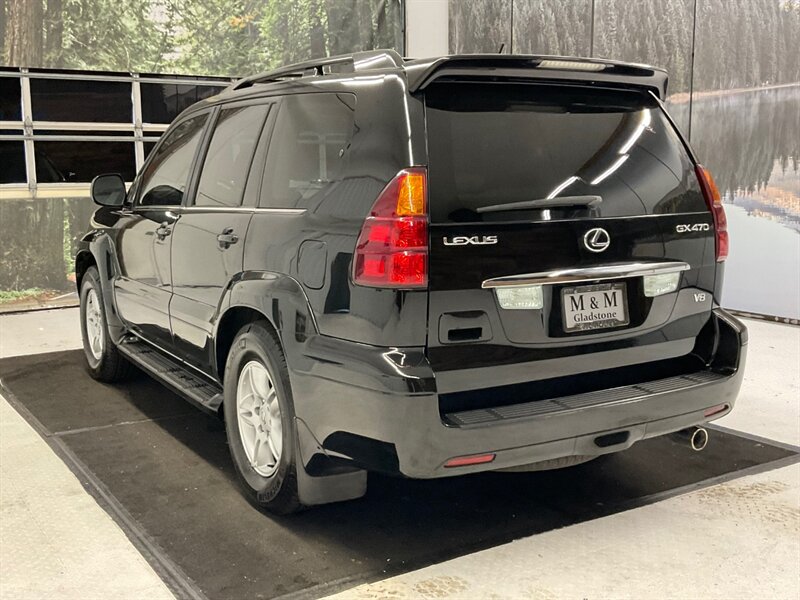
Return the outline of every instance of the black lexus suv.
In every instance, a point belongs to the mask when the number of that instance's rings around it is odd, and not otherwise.
[[[194,404],[223,418],[238,477],[250,502],[276,513],[363,496],[369,470],[423,479],[491,470],[531,470],[569,465],[628,448],[639,440],[695,427],[730,412],[742,381],[747,330],[718,304],[729,239],[719,191],[664,109],[667,73],[652,67],[593,59],[505,55],[467,55],[408,61],[388,49],[311,61],[240,80],[219,95],[186,109],[164,134],[128,190],[119,175],[101,175],[92,183],[92,197],[100,206],[75,258],[84,347],[90,373],[101,381],[120,380],[134,364]]]

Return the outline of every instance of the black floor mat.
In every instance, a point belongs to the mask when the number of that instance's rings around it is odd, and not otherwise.
[[[221,423],[197,411],[144,375],[116,387],[91,381],[84,369],[82,352],[75,351],[0,360],[0,377],[17,402],[42,424],[45,435],[56,436],[86,467],[208,598],[270,598],[304,590],[312,597],[341,587],[393,574],[543,531],[610,514],[654,499],[672,490],[792,456],[790,449],[720,431],[712,431],[709,446],[702,454],[664,438],[639,443],[628,451],[565,470],[530,474],[492,473],[429,481],[404,480],[370,475],[368,496],[358,501],[320,507],[291,517],[273,518],[254,510],[238,493]]]

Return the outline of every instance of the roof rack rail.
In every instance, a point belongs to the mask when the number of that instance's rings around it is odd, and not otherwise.
[[[256,84],[326,75],[334,71],[333,66],[342,66],[350,72],[354,72],[386,68],[395,68],[403,65],[403,59],[396,51],[389,49],[358,52],[350,54],[335,56],[288,65],[277,69],[241,79],[233,83],[226,91],[233,91],[246,88]]]

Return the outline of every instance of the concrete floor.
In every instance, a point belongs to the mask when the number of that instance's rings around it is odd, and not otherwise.
[[[800,465],[796,464],[696,491],[640,508],[517,541],[338,594],[334,598],[604,598],[681,597],[696,598],[800,598]],[[0,598],[106,598],[127,599],[171,597],[170,593],[125,535],[44,442],[4,400],[0,404]],[[742,392],[734,412],[718,422],[730,428],[800,446],[800,328],[748,319],[750,331],[749,359]],[[77,309],[0,316],[0,357],[46,352],[80,347]]]

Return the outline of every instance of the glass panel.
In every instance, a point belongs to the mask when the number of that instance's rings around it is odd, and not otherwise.
[[[21,94],[20,79],[14,78],[0,77],[0,121],[4,120],[11,121],[21,121]]]
[[[345,152],[353,135],[355,96],[348,94],[314,94],[286,97],[283,102],[271,140],[264,176],[260,206],[265,207],[294,208],[298,207],[313,208],[322,201],[326,191],[342,177],[347,156]]]
[[[183,84],[170,84],[140,83],[142,102],[142,118],[145,123],[170,123],[184,110],[193,104],[201,100],[212,96],[223,90],[225,86],[207,86]]]
[[[143,142],[144,157],[146,159],[155,147],[157,143],[155,142]]]
[[[133,119],[131,92],[131,83],[121,82],[70,80],[49,80],[32,78],[30,82],[33,120],[88,122],[117,122],[132,123]]]
[[[38,183],[89,182],[96,176],[104,173],[118,173],[127,181],[131,181],[135,175],[135,163],[134,144],[130,142],[70,142],[40,141],[34,141],[37,179]]]
[[[450,52],[455,54],[470,53],[497,53],[503,43],[505,44],[504,53],[511,53],[511,22],[512,0],[471,0],[469,1],[449,1],[449,46]]]
[[[567,86],[450,83],[431,85],[426,93],[428,136],[430,163],[431,219],[435,222],[530,218],[530,210],[478,210],[519,202],[569,196],[600,196],[603,201],[594,208],[598,217],[698,211],[706,210],[690,161],[681,142],[652,97],[639,93]]]
[[[153,158],[148,164],[143,172],[139,204],[144,205],[169,206],[181,205],[188,181],[189,172],[202,136],[208,113],[204,113],[183,121],[166,134],[160,142]]]
[[[239,206],[241,202],[254,151],[263,127],[269,106],[260,105],[227,109],[220,111],[204,162],[194,203],[199,206]]]
[[[20,141],[0,141],[0,184],[21,183],[26,183],[26,173],[24,151],[24,142]]]
[[[591,30],[592,0],[513,0],[513,52],[525,54],[545,54],[567,56],[589,56],[591,49]]]

